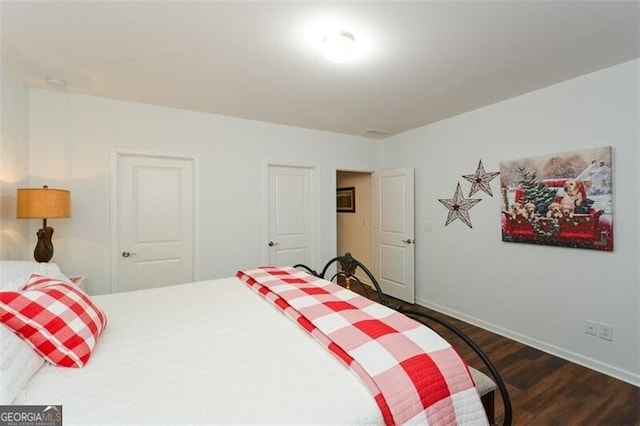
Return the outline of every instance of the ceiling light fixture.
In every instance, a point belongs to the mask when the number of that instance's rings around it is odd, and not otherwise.
[[[356,44],[355,37],[350,32],[344,31],[339,31],[325,37],[323,40],[323,53],[328,60],[335,63],[343,63],[352,60],[356,54]]]
[[[60,77],[48,76],[47,78],[46,76],[46,81],[48,84],[59,88],[63,87],[68,83],[64,79]]]

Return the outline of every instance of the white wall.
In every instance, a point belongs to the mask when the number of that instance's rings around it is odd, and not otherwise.
[[[633,61],[556,85],[408,132],[386,141],[382,149],[384,168],[412,165],[416,168],[416,293],[420,303],[454,315],[529,344],[640,385],[640,303],[639,284],[640,242],[639,105],[639,61]],[[487,172],[498,171],[500,161],[611,145],[613,147],[614,185],[614,253],[587,250],[501,242],[499,177],[491,183],[493,197],[480,192],[471,197],[484,199],[470,210],[473,230],[458,220],[445,227],[446,208],[437,201],[441,198],[451,198],[459,180],[468,195],[469,185],[460,175],[474,173],[480,158]],[[614,341],[610,342],[585,334],[586,319],[614,325]],[[425,224],[433,224],[433,232],[425,231]]]
[[[28,251],[27,246],[27,235],[29,228],[29,220],[16,220],[16,189],[25,185],[27,181],[28,171],[28,90],[14,74],[4,66],[0,66],[1,82],[1,120],[0,159],[0,259],[16,259],[29,258],[35,244]]]
[[[113,100],[34,89],[30,91],[29,105],[30,155],[30,185],[35,186],[46,184],[72,190],[72,218],[49,221],[55,229],[54,239],[55,253],[53,259],[67,275],[88,275],[87,285],[90,293],[109,293],[110,267],[110,194],[112,155],[115,147],[178,153],[198,154],[200,161],[200,258],[199,279],[205,279],[232,275],[240,268],[266,263],[265,203],[264,198],[267,161],[318,166],[323,211],[320,215],[322,240],[320,259],[328,259],[336,255],[335,177],[337,168],[376,169],[378,160],[377,154],[379,141],[214,115]]]
[[[56,253],[54,259],[67,274],[87,274],[90,293],[101,293],[109,290],[110,225],[109,220],[111,155],[115,147],[197,153],[201,162],[201,255],[200,278],[228,276],[238,268],[264,262],[263,219],[264,166],[268,160],[318,165],[322,199],[328,208],[321,213],[322,259],[335,255],[335,170],[371,170],[412,165],[416,168],[416,260],[417,297],[420,302],[633,383],[640,384],[639,204],[640,194],[639,153],[638,61],[634,61],[436,123],[380,142],[372,140],[145,105],[31,89],[29,97],[29,185],[61,186],[72,190],[73,219],[54,220]],[[458,221],[444,228],[446,209],[436,200],[451,197],[462,174],[472,174],[481,158],[487,171],[498,171],[499,161],[607,145],[613,146],[615,201],[615,251],[611,253],[501,242],[497,180],[493,181],[494,197],[477,193],[484,200],[471,210],[473,230]],[[584,334],[585,318],[614,325],[614,342],[609,342]],[[28,251],[34,246],[36,223],[29,231]],[[433,232],[424,231],[425,224],[432,224]]]

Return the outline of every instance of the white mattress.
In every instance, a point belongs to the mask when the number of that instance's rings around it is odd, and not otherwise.
[[[64,424],[185,424],[189,423],[330,424],[380,424],[383,420],[374,400],[357,377],[296,324],[235,277],[141,291],[95,296],[94,300],[107,314],[109,323],[86,367],[79,369],[45,366],[35,375],[14,404],[62,404]]]

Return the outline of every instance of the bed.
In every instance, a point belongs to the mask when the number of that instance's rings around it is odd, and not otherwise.
[[[93,296],[89,300],[106,315],[104,327],[80,368],[66,368],[46,362],[23,340],[7,330],[6,323],[0,328],[2,349],[0,404],[25,405],[62,405],[64,412],[64,424],[248,424],[390,424],[389,418],[362,378],[333,353],[322,348],[316,336],[283,313],[282,307],[269,301],[240,276],[139,291]],[[54,264],[0,261],[1,284],[0,294],[14,294],[29,277],[45,277],[72,285]],[[477,393],[474,389],[454,395],[454,418],[433,416],[437,423],[488,424]],[[303,274],[314,280],[319,275],[297,267],[293,273]]]

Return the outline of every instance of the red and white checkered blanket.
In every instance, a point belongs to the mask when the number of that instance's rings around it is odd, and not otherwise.
[[[466,365],[448,342],[424,325],[400,313],[354,293],[338,285],[290,267],[262,267],[257,269],[238,271],[237,276],[257,292],[277,306],[288,316],[299,324],[342,361],[359,377],[375,398],[386,424],[457,425],[488,425],[487,419]]]

